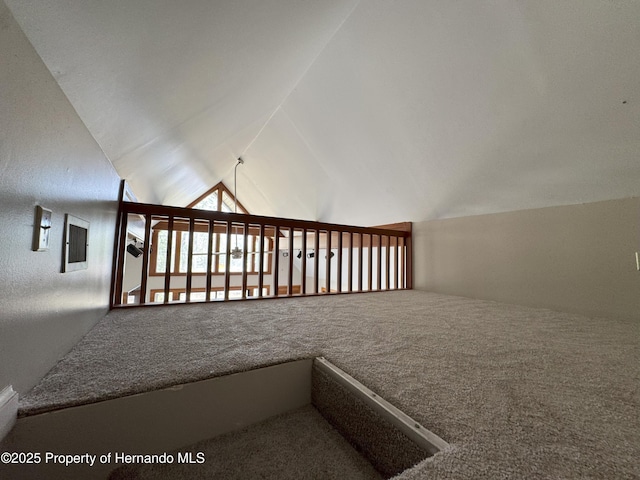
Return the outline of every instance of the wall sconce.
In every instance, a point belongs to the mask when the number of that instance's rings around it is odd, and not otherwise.
[[[329,258],[333,258],[335,254],[333,251],[331,251],[329,257]],[[325,260],[327,258],[326,254],[325,256]]]
[[[296,256],[296,258],[301,259],[302,255],[302,250],[300,250]]]
[[[311,252],[307,254],[307,257],[310,258],[314,258],[315,254],[312,250]]]
[[[143,250],[138,247],[134,244],[129,244],[127,247],[127,252],[133,256],[133,257],[138,258],[143,252]]]

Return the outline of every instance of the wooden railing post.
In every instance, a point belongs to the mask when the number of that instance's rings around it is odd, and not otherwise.
[[[151,228],[152,216],[149,214],[145,214],[145,232],[143,252],[142,273],[140,291],[140,304],[146,304],[148,276],[149,262],[151,246]]]
[[[124,272],[119,272],[119,270],[124,264],[123,255],[124,251],[121,238],[123,229],[126,231],[126,226],[124,226],[123,209],[123,203],[126,185],[124,179],[120,181],[118,197],[118,205],[113,242],[113,250],[112,269],[110,291],[110,309],[122,303],[122,284]]]
[[[412,289],[413,281],[413,266],[412,243],[412,236],[407,236],[405,240],[406,258],[406,278],[405,289]]]
[[[114,305],[122,305],[123,290],[124,268],[126,250],[127,236],[128,215],[125,211],[121,213],[118,246],[116,250],[118,255],[115,282]]]

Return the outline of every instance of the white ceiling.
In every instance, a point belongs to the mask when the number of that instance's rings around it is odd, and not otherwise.
[[[365,225],[489,213],[636,196],[640,194],[640,2],[633,0],[529,0],[495,1],[399,0],[218,0],[5,0],[50,71],[122,177],[127,178],[141,201],[185,205],[220,180],[232,186],[234,161],[241,154],[246,163],[238,169],[238,198],[252,213]]]

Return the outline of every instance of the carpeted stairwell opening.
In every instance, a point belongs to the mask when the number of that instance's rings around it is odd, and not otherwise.
[[[0,445],[3,451],[42,451],[55,440],[60,452],[79,454],[84,452],[104,458],[108,451],[113,455],[107,462],[96,461],[95,465],[58,465],[47,462],[18,469],[10,465],[0,465],[0,478],[43,478],[131,480],[216,478],[233,479],[342,479],[361,480],[391,478],[448,446],[445,442],[324,358],[297,360],[137,395],[20,418],[15,429]]]
[[[182,456],[187,452],[190,458],[208,459],[200,465],[137,465],[120,467],[111,473],[108,480],[119,480],[175,478],[214,478],[237,479],[259,478],[268,479],[386,479],[397,475],[447,446],[445,442],[321,356],[313,361],[311,371],[311,403],[304,407],[278,415],[267,420],[236,431],[181,448]]]
[[[363,455],[384,478],[393,477],[446,447],[447,443],[350,376],[323,358],[316,358],[313,363],[311,395],[312,403],[328,422]]]

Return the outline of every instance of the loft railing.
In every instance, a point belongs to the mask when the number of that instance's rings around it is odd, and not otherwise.
[[[370,228],[269,217],[146,204],[122,201],[119,210],[111,301],[112,307],[134,305],[222,301],[238,299],[329,294],[405,289],[411,289],[412,275],[411,223],[406,223]]]

